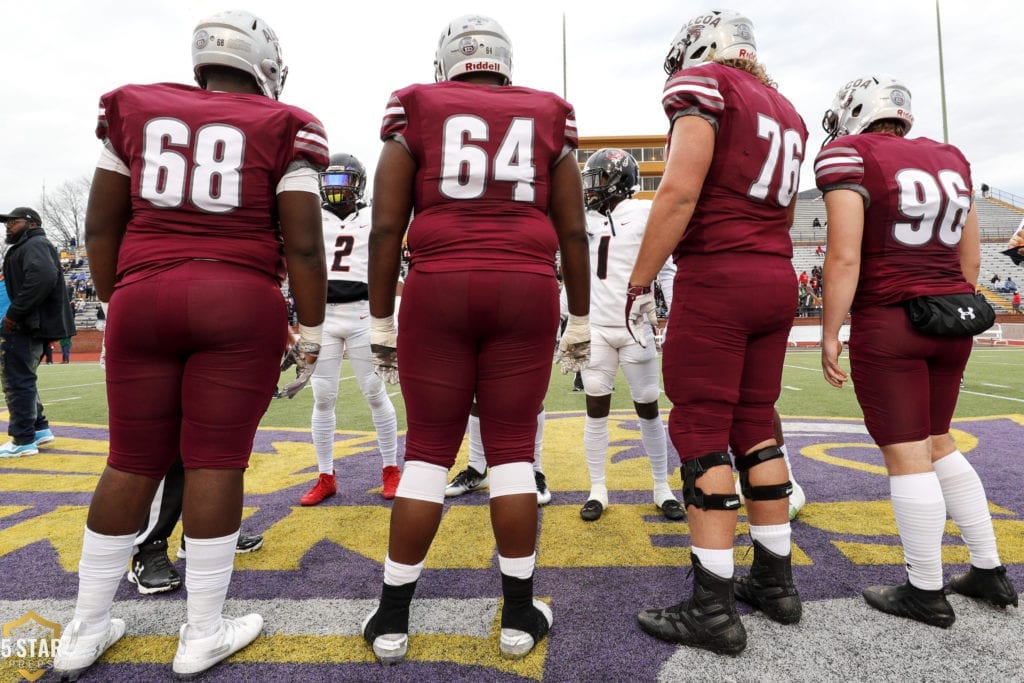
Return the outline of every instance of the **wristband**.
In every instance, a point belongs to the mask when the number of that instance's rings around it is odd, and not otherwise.
[[[394,332],[395,325],[394,322],[394,314],[380,318],[371,316],[370,323],[371,332],[376,332],[386,334],[390,334]]]
[[[299,341],[321,345],[322,339],[323,323],[315,326],[306,326],[300,323],[298,324]]]

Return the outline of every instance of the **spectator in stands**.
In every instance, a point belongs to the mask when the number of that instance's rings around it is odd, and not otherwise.
[[[830,248],[824,269],[830,283],[825,292],[821,365],[826,382],[839,388],[851,377],[838,364],[843,345],[838,334],[849,310],[853,309],[849,343],[855,392],[869,433],[880,448],[889,477],[892,505],[903,547],[907,582],[901,585],[868,587],[862,592],[869,605],[880,611],[944,628],[952,626],[956,616],[943,591],[942,543],[948,510],[969,549],[971,568],[948,583],[951,591],[998,605],[1018,604],[1018,596],[1001,563],[984,488],[969,461],[961,453],[949,432],[961,380],[973,346],[972,336],[932,336],[912,327],[903,302],[922,296],[969,295],[975,291],[981,258],[977,209],[972,204],[970,165],[958,148],[924,138],[904,139],[913,122],[910,93],[902,81],[881,75],[860,77],[842,88],[822,120],[829,137],[815,160],[816,179],[828,210]],[[913,224],[901,221],[901,201],[915,192],[946,204],[952,225]],[[916,169],[910,178],[903,170]]]
[[[806,270],[799,273],[798,281],[800,285],[806,285],[809,280],[809,276]]]
[[[46,347],[54,340],[75,334],[73,316],[68,301],[67,285],[59,267],[59,255],[45,235],[39,214],[31,208],[19,207],[0,217],[6,228],[7,251],[3,263],[4,284],[11,302],[3,317],[0,333],[0,355],[2,359],[2,386],[9,413],[8,433],[12,439],[0,447],[0,457],[16,457],[38,453],[38,445],[55,441],[37,391],[37,369]]]
[[[812,224],[812,228],[818,228],[822,227],[820,220],[816,215],[813,219]],[[820,243],[819,246],[819,252],[817,253],[820,253]]]
[[[819,242],[817,246],[815,251],[815,255],[819,257],[823,257],[825,253],[824,244]]]
[[[1015,291],[1013,295],[1012,300],[1013,309],[1014,313],[1021,314],[1021,295],[1020,291]]]
[[[1018,288],[1017,284],[1011,279],[1013,278],[1008,275],[1004,282],[1003,286],[1000,291],[1008,293],[1016,292]]]
[[[981,185],[981,191],[982,197],[986,197],[985,198],[989,197],[990,193],[990,188],[987,184],[983,183]]]
[[[994,274],[990,280],[991,285],[994,290],[1000,288],[1001,279],[998,274]]]
[[[113,599],[159,482],[180,454],[185,468],[183,530],[187,543],[186,622],[179,631],[172,669],[179,677],[197,675],[251,643],[264,627],[260,614],[230,617],[222,613],[232,574],[242,512],[242,491],[254,436],[281,377],[283,353],[300,375],[280,391],[299,391],[313,373],[320,346],[326,294],[326,274],[317,171],[328,163],[324,128],[312,114],[278,101],[287,72],[274,31],[255,15],[235,9],[201,20],[190,40],[196,87],[167,83],[122,86],[102,96],[96,133],[104,144],[92,183],[85,222],[90,269],[99,299],[109,303],[106,354],[110,436],[108,460],[91,500],[83,538],[74,618],[65,626],[52,665],[59,676],[75,679],[125,634],[125,621],[110,616]],[[159,166],[163,190],[140,178],[157,172],[146,141],[175,139],[172,168]],[[300,338],[291,342],[281,287],[285,266],[296,304]],[[167,201],[182,191],[188,201]],[[220,229],[229,214],[231,230]]]
[[[662,365],[665,391],[672,403],[668,432],[682,462],[683,495],[691,532],[692,593],[671,607],[642,610],[637,616],[640,627],[655,638],[725,654],[740,654],[748,638],[735,606],[737,596],[780,623],[796,623],[803,611],[791,569],[791,534],[788,499],[793,489],[773,430],[774,404],[779,397],[788,336],[793,323],[794,274],[789,229],[794,220],[797,170],[808,137],[805,123],[758,62],[751,20],[731,10],[715,10],[685,23],[674,39],[664,65],[669,74],[662,101],[670,126],[667,164],[630,281],[625,314],[631,329],[637,330],[656,305],[649,285],[672,252],[678,268]],[[753,540],[753,562],[748,576],[734,577],[734,545],[739,505],[728,448],[734,450]],[[766,159],[776,160],[775,137],[757,133],[766,120],[786,139],[787,171],[760,181]]]

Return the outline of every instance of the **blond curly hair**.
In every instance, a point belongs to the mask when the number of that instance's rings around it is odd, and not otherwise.
[[[763,65],[756,61],[743,58],[729,58],[731,59],[714,60],[717,62],[748,73],[752,75],[756,78],[764,85],[774,89],[778,89],[778,84],[772,79],[768,75]]]

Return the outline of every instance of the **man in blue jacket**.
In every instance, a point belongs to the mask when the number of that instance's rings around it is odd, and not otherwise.
[[[11,302],[2,319],[0,334],[0,348],[3,354],[2,385],[10,416],[8,430],[11,440],[0,447],[0,457],[15,457],[37,454],[39,445],[55,441],[38,396],[36,371],[45,346],[50,342],[76,334],[73,317],[57,251],[44,234],[38,212],[28,207],[19,207],[0,217],[6,228],[6,241],[9,247],[3,262],[4,285]]]

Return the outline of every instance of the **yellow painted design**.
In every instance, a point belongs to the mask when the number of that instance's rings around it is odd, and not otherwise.
[[[857,470],[874,474],[888,475],[884,466],[864,463],[858,461],[828,454],[830,450],[844,448],[855,448],[871,450],[880,461],[881,455],[877,447],[873,443],[857,442],[839,443],[816,444],[800,449],[800,454],[805,457],[834,466]]]
[[[958,449],[964,454],[968,453],[976,448],[978,444],[978,439],[970,433],[960,430],[951,427],[950,432]]]
[[[578,567],[630,567],[681,566],[689,563],[690,545],[688,538],[690,532],[687,523],[665,521],[652,503],[648,505],[610,505],[598,522],[588,522],[581,520],[577,506],[549,505],[545,509],[538,548],[537,566],[555,568]],[[734,550],[737,565],[750,565],[753,558],[749,548],[740,546]],[[809,565],[813,562],[799,547],[793,546],[793,563],[797,565]],[[670,547],[660,547],[654,543],[658,536],[675,536],[686,537]],[[741,520],[736,529],[736,537],[745,538],[749,532],[749,525]]]
[[[25,510],[31,509],[31,506],[0,506],[0,518],[11,516],[16,514]]]
[[[52,511],[13,525],[5,529],[0,529],[0,557],[45,539],[57,551],[59,564],[66,572],[76,572],[81,554],[82,536],[88,508],[81,506],[60,506]]]
[[[426,568],[488,569],[495,560],[495,544],[487,505],[460,505],[449,508],[442,521],[426,559]],[[374,559],[384,560],[383,556]]]
[[[383,562],[386,552],[390,510],[382,506],[319,506],[315,507],[296,507],[285,517],[264,531],[265,543],[275,551],[243,554],[236,557],[236,569],[243,569],[276,571],[297,570],[304,555],[317,543],[327,540],[376,562]]]
[[[311,442],[274,442],[275,453],[253,453],[250,458],[249,468],[246,473],[245,492],[253,494],[266,494],[273,493],[292,487],[310,487],[316,479],[316,456]],[[336,442],[334,455],[336,459],[341,459],[376,448],[376,435],[372,433],[360,433],[357,438]],[[296,489],[296,500],[307,489]]]

